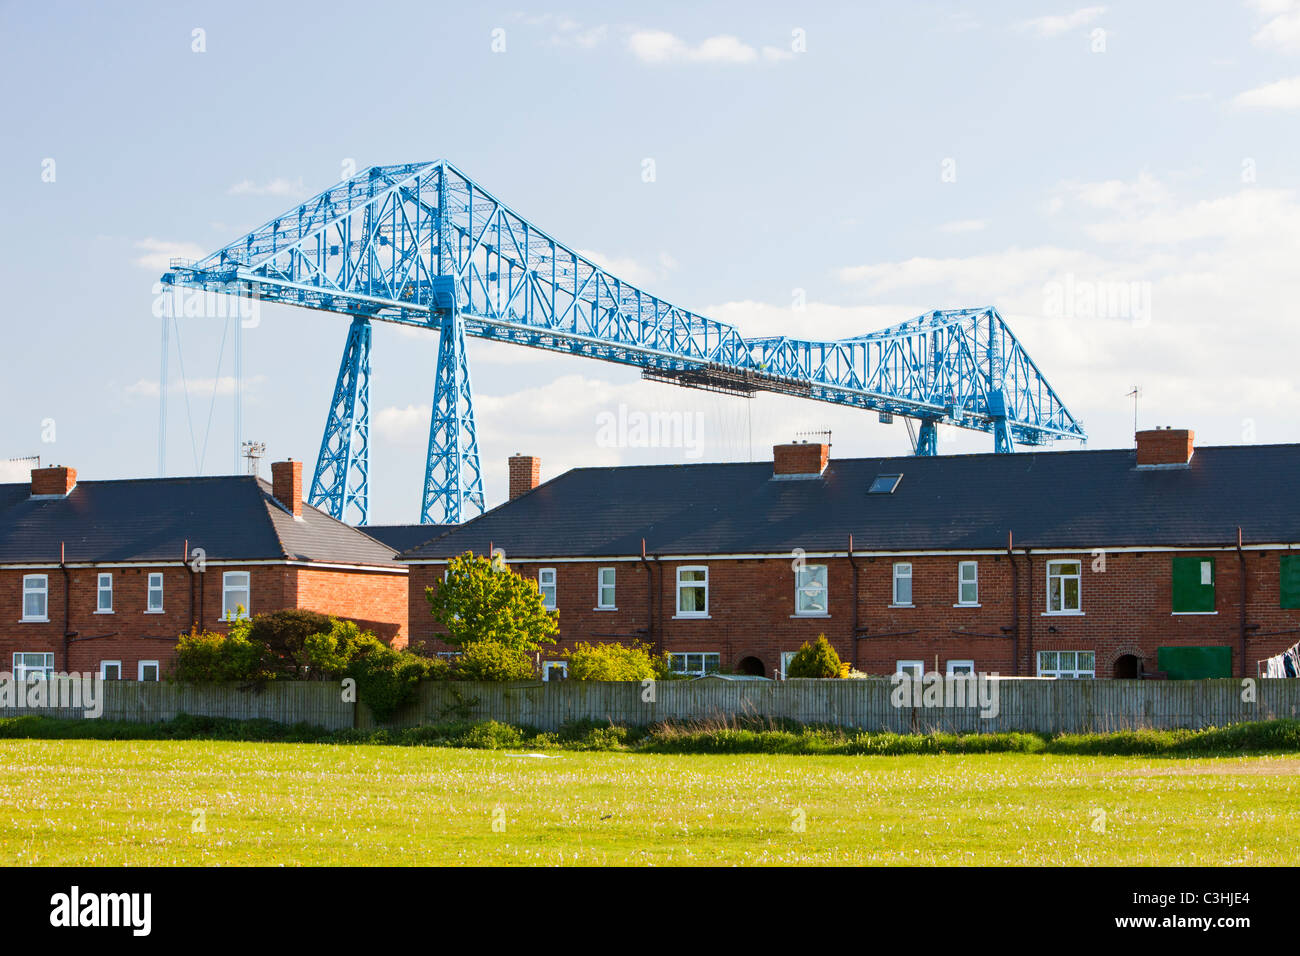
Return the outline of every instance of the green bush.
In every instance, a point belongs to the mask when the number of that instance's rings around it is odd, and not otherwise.
[[[187,634],[181,635],[176,646],[177,658],[170,675],[176,680],[190,682],[261,681],[273,678],[276,674],[268,664],[268,655],[265,648],[250,641],[247,636],[247,627],[232,626],[228,634],[193,629]]]
[[[805,643],[792,657],[786,666],[786,676],[790,678],[829,678],[838,677],[841,671],[841,662],[838,655],[822,633],[814,643]]]
[[[365,703],[377,721],[384,722],[390,719],[402,708],[415,699],[420,680],[443,678],[447,677],[447,665],[441,660],[426,657],[412,652],[395,650],[364,631],[353,645],[354,651],[345,674],[356,681],[359,702]]]
[[[505,682],[530,680],[534,678],[534,668],[532,659],[525,650],[492,640],[478,640],[466,645],[462,653],[453,666],[453,674],[460,680]]]
[[[579,642],[568,655],[568,678],[572,680],[599,681],[639,681],[656,678],[658,673],[656,662],[649,645],[635,642],[630,646],[617,643],[593,643]]]
[[[268,649],[270,666],[278,673],[289,679],[301,679],[308,676],[308,668],[302,651],[309,636],[332,632],[335,620],[328,615],[311,610],[291,608],[255,615],[249,624],[248,637],[254,644],[261,644]]]

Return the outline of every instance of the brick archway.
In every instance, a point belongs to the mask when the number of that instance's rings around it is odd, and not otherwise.
[[[752,670],[753,662],[757,662],[761,676],[770,677],[771,675],[768,663],[760,652],[748,649],[744,649],[735,654],[732,663],[732,671],[738,673],[748,673],[746,665]]]
[[[1115,675],[1117,663],[1124,657],[1129,656],[1135,658],[1140,667],[1146,660],[1146,655],[1144,650],[1136,644],[1129,643],[1120,646],[1111,653],[1106,661],[1104,676],[1098,673],[1097,677],[1111,677]]]

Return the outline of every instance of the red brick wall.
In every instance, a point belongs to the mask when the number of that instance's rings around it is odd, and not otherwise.
[[[540,458],[534,456],[520,455],[515,455],[508,458],[509,476],[509,499],[512,500],[537,487],[540,482]]]
[[[1217,615],[1176,615],[1171,612],[1172,552],[1107,553],[1104,571],[1095,570],[1092,552],[1062,555],[1016,554],[1019,603],[1013,602],[1012,565],[1007,555],[857,557],[859,576],[857,667],[870,674],[892,674],[898,660],[924,660],[927,669],[945,669],[948,660],[973,660],[980,671],[1035,675],[1037,650],[1094,650],[1097,677],[1113,677],[1116,658],[1130,652],[1145,658],[1147,670],[1155,670],[1158,646],[1213,645],[1231,647],[1234,673],[1241,674],[1239,603],[1241,575],[1235,551],[1178,554],[1215,558]],[[794,575],[789,558],[651,562],[655,585],[655,638],[659,649],[671,652],[718,652],[724,669],[734,669],[746,657],[758,657],[769,676],[780,666],[780,656],[825,633],[844,660],[854,661],[851,565],[846,558],[807,558],[808,563],[828,565],[829,617],[794,617]],[[579,641],[645,639],[647,622],[646,572],[639,562],[607,562],[617,568],[617,611],[595,611],[598,563],[511,563],[512,569],[535,580],[539,566],[556,568],[561,649]],[[1260,634],[1300,627],[1300,612],[1279,608],[1279,551],[1247,552],[1247,620]],[[1046,615],[1046,560],[1063,558],[1080,560],[1082,615]],[[413,643],[428,642],[429,650],[442,650],[423,589],[442,580],[442,565],[412,565],[409,634]],[[675,618],[675,573],[678,565],[705,564],[709,569],[709,618]],[[1244,673],[1254,676],[1256,660],[1276,654],[1300,639],[1299,633],[1249,638]],[[978,561],[979,607],[958,607],[958,564],[962,560]],[[912,563],[913,607],[891,607],[894,562]],[[1018,660],[1010,629],[1018,623]]]
[[[123,677],[134,680],[139,660],[159,660],[165,668],[173,661],[175,640],[196,621],[201,629],[225,630],[221,616],[223,571],[251,571],[251,614],[300,606],[363,620],[385,639],[398,637],[406,615],[406,576],[359,571],[309,569],[283,565],[209,566],[205,573],[191,575],[187,568],[175,565],[161,567],[69,568],[71,602],[68,628],[84,639],[69,641],[65,660],[64,627],[65,587],[60,568],[25,570],[0,568],[0,671],[11,670],[13,652],[54,652],[56,670],[97,671],[102,660],[121,660]],[[48,576],[48,623],[22,622],[22,576],[35,573]],[[160,571],[164,574],[164,613],[146,613],[148,573]],[[97,577],[100,571],[113,573],[113,614],[97,614]]]
[[[1138,465],[1187,464],[1193,454],[1194,432],[1184,429],[1154,429],[1136,432],[1137,454]]]
[[[819,474],[824,471],[829,459],[829,445],[822,443],[813,443],[800,442],[774,446],[774,473],[780,475],[806,475]]]

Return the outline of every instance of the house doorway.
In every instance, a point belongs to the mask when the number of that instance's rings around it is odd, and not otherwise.
[[[741,658],[737,666],[737,673],[749,676],[765,676],[765,670],[763,662],[759,658],[752,656]]]
[[[1117,658],[1114,664],[1113,675],[1116,679],[1137,679],[1140,671],[1140,662],[1138,657],[1132,654],[1124,654]]]

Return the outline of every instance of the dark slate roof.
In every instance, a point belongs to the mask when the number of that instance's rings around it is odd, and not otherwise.
[[[387,545],[396,552],[402,552],[416,547],[460,526],[455,524],[408,524],[404,525],[367,525],[357,528],[371,537]]]
[[[80,481],[66,497],[32,499],[29,483],[0,485],[0,564],[59,561],[61,542],[65,544],[68,562],[141,562],[181,560],[186,545],[203,548],[208,560],[291,560],[395,567],[394,550],[304,503],[302,520],[297,520],[272,497],[270,483],[251,476],[206,477]]]
[[[406,554],[401,559],[440,559],[470,550],[483,553],[491,542],[514,558],[627,556],[640,554],[642,537],[650,554],[772,554],[792,551],[844,551],[850,532],[858,551],[1003,549],[1011,531],[1016,547],[1077,548],[1235,544],[1239,525],[1246,543],[1300,542],[1300,445],[1200,447],[1187,468],[1138,469],[1133,449],[833,460],[819,479],[773,479],[771,462],[574,469]],[[869,495],[866,491],[877,474],[903,473],[893,494]]]

